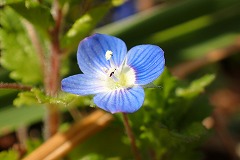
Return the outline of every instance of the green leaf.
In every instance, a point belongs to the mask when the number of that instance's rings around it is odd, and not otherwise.
[[[117,7],[118,6],[123,5],[121,4],[125,3],[125,0],[110,0],[113,6]]]
[[[42,5],[39,3],[32,3],[18,2],[20,3],[16,3],[10,4],[11,9],[12,8],[19,14],[34,25],[41,29],[45,30],[46,31],[51,27],[54,25],[54,21],[50,11],[50,8],[46,8],[48,7]]]
[[[182,97],[188,97],[190,98],[195,96],[203,92],[206,86],[207,86],[215,79],[215,75],[211,74],[207,74],[209,75],[206,75],[192,82],[189,87],[183,88],[177,88],[176,91],[176,95]]]
[[[75,22],[72,26],[63,37],[61,43],[62,48],[67,48],[71,50],[71,49],[76,48],[80,41],[88,35],[94,29],[97,24],[109,10],[111,6],[110,4],[106,4],[108,5],[103,5],[93,8],[77,20]]]
[[[1,65],[5,68],[11,71],[10,76],[13,79],[21,82],[27,84],[38,84],[42,81],[43,77],[38,57],[30,41],[26,31],[23,26],[20,20],[18,15],[9,8],[5,8],[1,13],[1,17],[0,21],[2,26],[0,29],[0,34],[2,49],[2,53],[0,61]]]
[[[14,105],[18,107],[20,107],[24,105],[29,106],[35,104],[39,103],[38,102],[38,99],[36,97],[33,92],[20,92],[18,95],[18,96],[13,102]]]
[[[145,89],[146,99],[145,97],[144,105],[151,106],[159,106],[158,108],[159,112],[163,112],[162,111],[165,101],[171,100],[171,96],[173,95],[177,82],[176,78],[172,76],[167,68],[165,68],[164,71],[158,79],[154,81],[154,84],[157,84],[155,85],[160,87],[151,89]]]
[[[19,93],[17,98],[13,102],[15,106],[19,107],[24,106],[31,106],[37,104],[53,104],[71,107],[72,106],[76,106],[80,104],[83,106],[88,106],[91,104],[91,100],[90,96],[84,96],[84,97],[71,94],[63,92],[57,93],[59,94],[55,97],[48,96],[41,90],[37,88],[34,88],[30,90],[32,91],[21,92]]]
[[[0,0],[0,5],[8,5],[14,3],[23,2],[25,0]]]
[[[44,107],[41,106],[43,105],[34,105],[34,107],[25,107],[17,108],[13,106],[8,106],[3,109],[0,110],[0,136],[7,134],[13,131],[22,126],[27,126],[42,120],[45,111]]]
[[[198,140],[203,136],[207,134],[207,130],[201,123],[201,122],[196,122],[189,124],[180,134],[176,132],[171,132],[172,135],[183,140],[184,141],[190,143],[190,142]]]
[[[102,160],[107,159],[102,156],[97,154],[91,153],[93,154],[89,154],[79,159],[82,160]]]
[[[37,148],[43,143],[40,139],[35,138],[33,139],[28,139],[26,142],[26,146],[27,154],[31,153],[32,152]]]
[[[0,152],[0,159],[3,160],[18,160],[18,153],[16,151],[12,150],[7,150],[9,151],[4,151]]]
[[[24,106],[30,106],[36,104],[42,104],[49,103],[51,99],[50,96],[45,95],[44,92],[39,89],[35,88],[31,89],[31,91],[21,92],[19,93],[17,98],[13,102],[15,106],[19,107]]]

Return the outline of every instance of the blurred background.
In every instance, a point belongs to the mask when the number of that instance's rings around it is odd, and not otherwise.
[[[163,89],[145,89],[146,97],[143,107],[137,112],[129,116],[137,140],[137,144],[144,159],[168,159],[185,160],[189,159],[214,160],[235,160],[240,159],[240,23],[240,0],[106,0],[102,1],[92,0],[0,0],[0,132],[0,158],[11,159],[20,159],[32,153],[50,137],[54,136],[56,132],[68,132],[75,122],[81,121],[95,111],[91,97],[72,97],[59,91],[60,84],[56,81],[56,94],[53,87],[47,85],[48,77],[55,74],[47,66],[52,63],[51,58],[54,54],[53,48],[57,46],[57,51],[59,59],[58,81],[67,76],[80,73],[76,58],[76,51],[78,43],[84,38],[94,33],[101,33],[115,36],[123,40],[129,49],[135,45],[144,44],[154,44],[159,46],[165,51],[166,69],[161,77],[154,82]],[[108,123],[104,124],[101,130],[92,131],[87,137],[80,141],[76,141],[73,148],[62,155],[62,159],[110,159],[114,160],[123,159],[132,159],[129,144],[119,115],[114,115]],[[47,138],[44,137],[48,116],[53,117],[57,110],[58,121],[57,131]],[[49,112],[49,108],[57,108],[52,116]],[[74,136],[81,136],[80,132]],[[28,87],[36,89],[31,91]],[[15,85],[4,85],[10,83]]]

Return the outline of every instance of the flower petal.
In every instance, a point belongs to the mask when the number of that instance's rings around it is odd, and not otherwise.
[[[120,112],[127,113],[131,113],[136,111],[142,106],[144,99],[144,91],[142,87],[138,86],[132,88],[115,90],[111,92],[102,93],[98,94],[94,97],[94,103],[99,107],[106,111],[113,113]]]
[[[88,74],[93,74],[97,73],[102,72],[104,73],[103,69],[104,67],[109,68],[110,66],[110,62],[106,60],[105,55],[107,51],[111,51],[113,54],[112,58],[115,65],[120,66],[124,59],[127,52],[127,49],[125,43],[121,40],[115,37],[107,35],[101,34],[93,34],[95,35],[86,38],[82,41],[81,41],[79,45],[77,54],[78,64],[83,73]]]
[[[136,81],[135,83],[139,85],[145,85],[153,81],[154,80],[163,72],[165,64],[164,54],[163,50],[159,47],[154,45],[138,45],[140,46],[136,46],[129,50],[128,54],[127,55],[127,65],[128,65],[134,69],[136,73]]]
[[[82,95],[86,95],[95,94],[108,91],[108,88],[106,88],[106,81],[99,79],[95,77],[90,76],[83,74],[77,74],[79,75],[74,75],[63,79],[61,83],[62,85],[62,89],[63,91],[75,94]]]

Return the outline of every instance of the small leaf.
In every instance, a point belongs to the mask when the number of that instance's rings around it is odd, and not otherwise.
[[[20,92],[18,95],[18,96],[13,102],[14,105],[18,107],[20,107],[24,105],[25,105],[29,106],[37,103],[38,101],[35,95],[31,92]]]
[[[13,104],[18,107],[25,106],[31,106],[35,104],[41,104],[48,103],[50,98],[50,97],[44,94],[44,92],[39,89],[35,88],[31,89],[31,91],[21,92],[17,95],[19,96],[14,100]]]
[[[89,154],[81,158],[80,160],[102,160],[107,159],[102,156],[97,154],[91,153],[93,154]]]
[[[163,87],[159,86],[158,86],[152,83],[148,83],[148,84],[141,86],[144,88],[156,88],[161,89]]]
[[[18,153],[17,152],[13,150],[8,150],[10,151],[4,151],[0,152],[0,159],[3,160],[18,160]]]
[[[171,132],[171,133],[174,137],[179,138],[184,141],[190,143],[188,142],[192,142],[198,140],[202,137],[207,134],[207,129],[199,122],[195,122],[193,123],[188,125],[186,129],[185,129],[180,133],[175,132]]]
[[[215,78],[215,75],[211,74],[207,75],[206,75],[192,82],[189,87],[185,88],[177,88],[176,91],[177,96],[184,97],[193,97],[199,94],[204,91],[205,87],[209,85]]]
[[[116,7],[121,5],[127,1],[123,0],[111,0],[112,5]]]
[[[18,95],[18,97],[13,101],[14,105],[18,107],[25,106],[31,106],[35,104],[53,104],[67,106],[67,107],[76,106],[80,104],[83,106],[87,106],[91,105],[91,98],[87,96],[84,97],[71,94],[63,92],[60,92],[56,97],[52,97],[47,95],[41,90],[37,88],[34,88],[30,90],[32,91],[22,92],[21,91]]]
[[[77,20],[75,22],[73,25],[63,37],[61,42],[62,48],[67,48],[69,49],[76,48],[79,42],[91,32],[97,24],[103,17],[107,12],[110,8],[112,6],[108,4],[106,5],[102,5],[95,8],[93,8]]]

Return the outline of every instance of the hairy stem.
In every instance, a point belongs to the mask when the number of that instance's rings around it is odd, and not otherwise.
[[[33,88],[31,86],[21,85],[23,84],[11,83],[4,83],[0,82],[0,89],[13,89],[20,90],[29,91]]]
[[[122,113],[123,115],[123,120],[126,131],[127,134],[130,141],[131,147],[133,154],[134,154],[135,160],[141,160],[141,157],[137,147],[136,144],[135,138],[131,128],[129,124],[129,121],[126,113]]]
[[[54,0],[52,7],[53,5],[52,11],[55,22],[55,26],[50,30],[49,29],[49,34],[51,38],[51,43],[50,50],[51,48],[50,54],[50,58],[48,62],[48,67],[46,67],[46,71],[45,71],[47,76],[45,76],[46,80],[45,81],[45,89],[47,94],[51,96],[56,96],[57,93],[59,89],[60,81],[60,58],[61,52],[59,39],[60,31],[62,16],[62,12],[59,6],[58,0]],[[47,107],[47,113],[45,119],[45,138],[49,138],[57,132],[59,124],[60,124],[60,112],[57,106],[55,105],[49,104]]]

